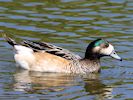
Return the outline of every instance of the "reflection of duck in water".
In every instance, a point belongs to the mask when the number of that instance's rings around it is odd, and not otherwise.
[[[84,80],[85,83],[84,87],[86,92],[89,92],[89,95],[95,95],[95,99],[101,100],[112,99],[113,95],[112,97],[112,93],[113,89],[112,86],[108,86],[104,84],[98,79],[98,75],[94,74],[90,74],[92,75],[90,76],[94,78],[90,79],[92,78],[86,78],[88,79]]]
[[[99,98],[99,100],[105,100],[101,98],[109,98],[113,96],[111,96],[112,88],[112,87],[107,86],[100,81],[98,75],[96,74],[90,74],[86,76],[84,77],[86,78],[81,78],[81,76],[77,75],[64,74],[58,73],[48,73],[34,72],[30,72],[26,70],[19,70],[14,76],[15,81],[14,86],[14,90],[17,91],[22,91],[39,93],[36,91],[45,90],[43,91],[48,91],[57,92],[66,93],[66,95],[71,94],[72,96],[74,92],[74,95],[79,95],[79,93],[82,94],[84,94],[80,92],[87,92],[88,96],[91,95],[95,97]],[[68,91],[70,93],[67,93],[67,88],[68,89],[72,90],[70,91]],[[78,88],[75,87],[79,86],[78,87]]]
[[[106,98],[111,99],[112,99],[113,96],[112,95],[113,88],[110,86],[104,85],[106,84],[99,83],[98,79],[97,81],[95,80],[91,80],[93,81],[89,81],[85,83],[85,87],[84,87],[86,90],[86,92],[89,92],[89,95],[95,95],[96,97],[94,98],[97,98],[99,100],[105,100]]]
[[[116,53],[113,46],[108,42],[102,39],[98,39],[94,41],[89,44],[86,50],[85,57],[83,58],[79,57],[81,56],[76,55],[69,51],[65,49],[43,42],[37,42],[26,40],[22,42],[24,43],[19,44],[17,43],[12,39],[8,37],[5,37],[5,38],[9,44],[13,46],[15,50],[15,55],[14,55],[16,63],[22,68],[25,69],[32,71],[50,72],[54,72],[73,73],[82,73],[99,72],[100,70],[100,58],[104,56],[110,56],[116,59],[121,60],[122,60]]]
[[[72,80],[74,80],[74,76],[69,75],[60,73],[50,73],[34,72],[30,72],[26,70],[18,70],[18,71],[14,76],[15,81],[16,83],[14,85],[14,89],[18,91],[18,90],[21,91],[21,90],[24,91],[30,89],[28,90],[48,89],[50,86],[50,88],[55,87],[70,86],[72,81],[73,83],[71,84],[75,84],[76,83]]]

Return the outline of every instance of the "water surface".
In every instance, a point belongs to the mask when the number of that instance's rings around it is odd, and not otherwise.
[[[7,44],[0,35],[0,100],[51,100],[109,100],[107,99],[116,100],[129,100],[133,99],[133,72],[132,70],[133,60],[133,1],[131,0],[99,0],[101,1],[93,0],[37,0],[39,1],[31,0],[0,0],[0,32],[6,32],[8,35],[15,36],[16,40],[20,41],[24,39],[49,42],[67,49],[82,56],[83,58],[86,47],[89,43],[91,41],[97,38],[105,38],[113,44],[118,53],[124,60],[120,62],[108,57],[102,59],[102,70],[100,74],[91,74],[83,76],[79,75],[75,75],[51,73],[47,73],[31,72],[20,70],[15,67],[15,63],[13,57],[12,47]]]

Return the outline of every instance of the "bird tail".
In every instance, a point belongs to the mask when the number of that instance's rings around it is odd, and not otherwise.
[[[8,43],[12,46],[17,45],[16,41],[9,37],[5,34],[3,34],[3,36]]]

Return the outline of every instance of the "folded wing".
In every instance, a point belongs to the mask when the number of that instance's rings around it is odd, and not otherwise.
[[[38,42],[27,40],[25,40],[25,42],[24,40],[22,44],[27,46],[31,48],[35,51],[43,51],[51,54],[55,54],[54,55],[62,57],[68,60],[72,60],[81,59],[81,57],[80,56],[73,53],[67,50],[57,46],[53,45],[49,43],[43,42]]]

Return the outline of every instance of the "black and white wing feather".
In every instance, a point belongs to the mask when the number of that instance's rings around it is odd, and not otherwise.
[[[25,42],[24,40],[22,44],[27,46],[31,48],[35,51],[44,51],[51,54],[55,54],[54,55],[62,57],[68,60],[72,60],[81,59],[81,57],[80,56],[73,53],[67,50],[62,48],[49,43],[43,42],[38,42],[27,40],[25,40]]]

